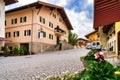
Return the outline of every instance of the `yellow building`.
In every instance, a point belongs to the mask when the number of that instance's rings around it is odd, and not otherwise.
[[[103,49],[107,49],[106,50],[114,52],[116,55],[116,57],[119,53],[120,55],[120,29],[119,25],[120,27],[120,22],[115,22],[115,23],[103,26],[99,27],[100,39],[101,44]]]
[[[95,5],[94,10],[94,29],[98,29],[99,33],[100,40],[102,48],[108,51],[110,51],[110,53],[108,52],[110,56],[111,51],[112,53],[116,53],[113,55],[117,56],[120,55],[120,18],[119,16],[120,12],[120,8],[117,7],[120,6],[120,2],[117,0],[108,1],[104,0],[98,1],[99,0],[94,0],[94,7]],[[115,5],[112,5],[113,4]]]
[[[88,43],[95,41],[98,41],[99,39],[98,31],[94,31],[84,36],[88,39]]]
[[[81,48],[85,48],[86,46],[87,40],[82,38],[78,38],[78,46]]]
[[[6,38],[10,39],[13,42],[6,43],[11,49],[15,47],[16,46],[23,46],[27,48],[29,52],[33,52],[36,53],[46,51],[50,49],[51,48],[56,48],[58,43],[62,42],[64,42],[63,43],[68,41],[68,34],[69,30],[73,30],[73,28],[69,20],[63,7],[58,6],[43,2],[39,1],[37,1],[37,2],[26,5],[16,8],[6,11],[6,22],[5,20],[6,25],[5,32]],[[62,46],[67,46],[64,44],[62,44]]]

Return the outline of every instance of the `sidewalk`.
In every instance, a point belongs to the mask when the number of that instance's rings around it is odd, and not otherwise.
[[[116,56],[115,52],[111,51],[105,51],[103,52],[104,54],[105,60],[106,60],[113,64],[114,65],[120,65],[120,59],[118,59],[118,56]]]

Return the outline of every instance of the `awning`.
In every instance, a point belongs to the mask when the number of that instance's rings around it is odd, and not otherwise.
[[[115,22],[120,21],[120,0],[94,0],[94,28],[98,28],[98,27],[111,24]]]
[[[6,38],[0,37],[0,41],[12,42],[12,41]]]

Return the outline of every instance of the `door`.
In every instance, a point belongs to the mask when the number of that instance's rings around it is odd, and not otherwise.
[[[57,35],[56,43],[59,44],[60,40],[58,36]]]
[[[20,44],[20,46],[26,48],[27,50],[28,51],[24,54],[27,55],[29,52],[29,43],[24,43]]]

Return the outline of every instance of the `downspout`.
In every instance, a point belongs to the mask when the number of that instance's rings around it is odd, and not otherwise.
[[[32,24],[31,33],[31,51],[30,56],[33,52],[33,20],[34,12],[32,8],[31,7],[32,15],[32,22],[31,26]]]

